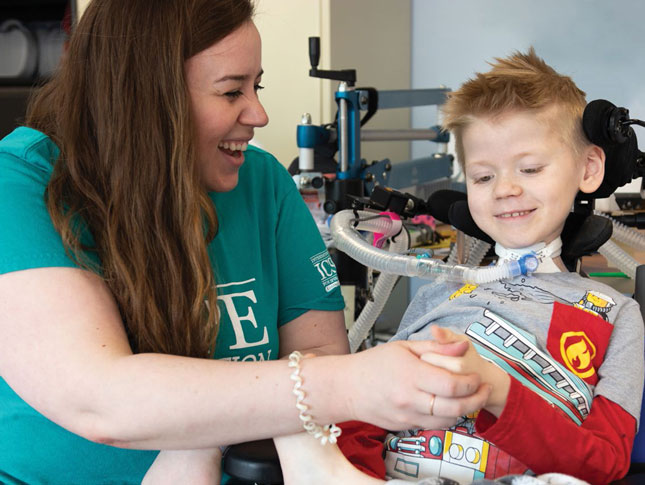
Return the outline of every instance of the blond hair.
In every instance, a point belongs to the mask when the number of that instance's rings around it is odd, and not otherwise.
[[[555,107],[555,121],[552,114],[548,120],[558,132],[563,141],[567,145],[578,155],[589,143],[582,129],[582,115],[586,104],[585,93],[577,87],[571,78],[560,74],[538,57],[532,46],[526,54],[517,51],[507,58],[495,58],[495,62],[489,63],[493,68],[487,72],[480,73],[466,82],[457,90],[449,94],[447,102],[442,107],[443,119],[442,128],[451,132],[455,138],[457,157],[462,167],[466,164],[462,138],[463,130],[477,118],[488,117],[496,117],[508,112],[517,111],[536,111],[536,116],[544,114],[547,109]]]

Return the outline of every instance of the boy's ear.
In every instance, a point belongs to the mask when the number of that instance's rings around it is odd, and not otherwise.
[[[606,158],[604,150],[600,147],[594,144],[585,150],[584,171],[583,177],[579,186],[580,191],[587,193],[591,193],[599,188],[604,178],[605,168],[605,160]]]

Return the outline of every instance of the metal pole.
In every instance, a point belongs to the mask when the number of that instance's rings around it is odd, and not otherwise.
[[[401,140],[435,140],[438,136],[437,130],[432,129],[402,129],[398,130],[361,130],[361,141],[378,141]]]

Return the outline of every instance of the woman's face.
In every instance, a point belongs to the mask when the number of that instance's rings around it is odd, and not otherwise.
[[[198,160],[206,190],[224,192],[232,190],[238,184],[238,171],[244,161],[244,152],[254,133],[254,128],[265,126],[269,120],[258,98],[262,73],[261,62],[261,43],[259,34],[254,24],[249,21],[223,39],[188,59],[185,65],[186,76],[196,130],[196,144]]]

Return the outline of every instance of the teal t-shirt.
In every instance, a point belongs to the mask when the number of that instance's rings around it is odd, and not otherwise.
[[[278,328],[309,310],[340,310],[344,306],[337,277],[316,227],[292,180],[284,168],[270,154],[250,146],[239,174],[239,183],[235,189],[226,193],[212,193],[219,221],[218,234],[208,248],[216,279],[220,322],[215,358],[242,361],[274,360],[279,356]],[[94,443],[65,430],[43,416],[25,402],[0,377],[0,483],[17,484],[138,484],[156,456],[156,451],[127,450]],[[76,267],[66,254],[58,233],[54,230],[45,205],[44,192],[59,150],[46,135],[29,128],[21,127],[0,141],[0,274],[38,267]]]

